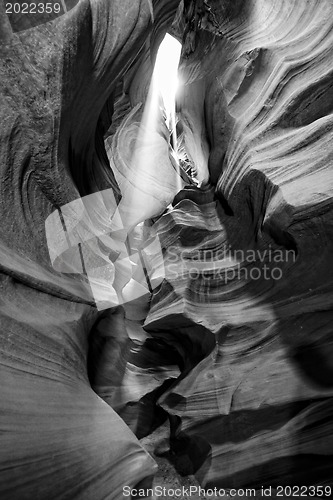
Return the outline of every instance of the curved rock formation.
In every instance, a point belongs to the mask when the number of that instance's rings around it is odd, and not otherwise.
[[[124,485],[150,487],[157,465],[138,441],[166,421],[170,423],[169,449],[163,452],[181,475],[195,475],[203,487],[252,488],[286,486],[324,487],[325,498],[331,496],[333,459],[332,268],[332,135],[333,7],[330,0],[220,0],[64,1],[58,14],[6,15],[0,3],[1,96],[0,145],[1,285],[0,494],[4,499],[121,499]],[[177,99],[176,128],[168,131],[158,96],[152,97],[151,79],[156,51],[167,30],[184,42],[180,67],[181,86]]]
[[[197,97],[200,84],[202,109],[184,96],[186,115],[194,114],[193,124],[205,117],[207,142],[211,148],[208,163],[211,181],[216,184],[215,199],[208,200],[205,193],[185,193],[175,205],[173,211],[161,218],[156,229],[170,262],[170,273],[154,298],[144,327],[158,337],[161,330],[172,340],[179,321],[191,328],[190,324],[202,325],[215,335],[216,347],[161,397],[159,403],[172,417],[171,447],[177,467],[187,473],[196,472],[203,485],[232,487],[322,484],[332,484],[332,338],[330,325],[332,298],[332,275],[329,255],[332,251],[332,171],[331,167],[332,81],[332,6],[330,2],[264,2],[259,0],[245,3],[243,7],[226,2],[204,2],[196,8],[189,7],[190,28],[185,39],[183,72]],[[187,349],[184,359],[191,359],[191,352]],[[188,342],[179,335],[179,345]],[[193,332],[193,346],[198,341]]]
[[[114,199],[119,200],[120,192],[108,162],[103,143],[103,132],[109,127],[107,110],[118,81],[136,58],[152,27],[152,17],[156,17],[155,29],[163,33],[179,2],[154,2],[154,8],[149,1],[82,1],[75,2],[66,1],[67,12],[61,11],[60,16],[36,14],[6,16],[4,3],[0,4],[1,24],[1,188],[1,314],[1,424],[0,496],[7,499],[120,498],[123,486],[151,481],[157,466],[117,414],[92,391],[87,375],[88,335],[99,316],[87,277],[73,269],[60,272],[52,266],[46,239],[45,222],[50,215],[59,211],[81,197],[103,190],[110,190]]]

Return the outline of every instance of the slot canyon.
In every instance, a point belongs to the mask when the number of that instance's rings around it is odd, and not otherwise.
[[[333,5],[332,0],[65,0],[33,4],[19,0],[0,3],[0,500],[120,500],[124,498],[158,498],[159,486],[170,492],[160,498],[222,498],[221,491],[234,498],[255,497],[288,498],[292,497],[333,498]]]

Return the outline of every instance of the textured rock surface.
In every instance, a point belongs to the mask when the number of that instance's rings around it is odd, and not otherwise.
[[[253,2],[245,2],[243,9],[217,2],[210,2],[212,9],[205,31],[189,32],[185,44],[188,55],[182,71],[190,81],[205,76],[205,111],[208,140],[212,147],[208,163],[213,183],[220,172],[214,199],[208,200],[204,193],[189,193],[158,221],[156,229],[173,269],[154,298],[144,327],[154,335],[174,341],[179,321],[188,327],[193,323],[202,325],[215,335],[216,345],[191,371],[160,398],[159,403],[171,416],[176,466],[188,473],[195,472],[202,483],[230,487],[288,484],[332,484],[332,335],[330,326],[332,299],[332,195],[333,177],[331,161],[332,87],[332,5],[328,2]],[[190,364],[195,356],[187,347],[182,356]],[[177,341],[181,350],[188,339],[179,334]],[[193,345],[197,344],[197,336],[193,334]]]
[[[152,59],[165,32],[174,19],[179,1],[66,1],[59,17],[6,16],[0,3],[1,98],[0,141],[1,290],[0,493],[4,499],[120,499],[123,485],[150,484],[157,466],[134,435],[141,439],[163,425],[170,424],[170,438],[155,452],[171,461],[179,474],[195,476],[202,486],[228,488],[310,485],[333,486],[333,436],[332,241],[333,7],[330,0],[185,1],[181,5],[171,31],[184,42],[181,64],[182,88],[177,100],[177,130],[180,146],[197,177],[195,184],[183,171],[181,179],[177,176],[160,110],[154,117],[158,126],[144,139]],[[68,237],[90,239],[86,247],[75,246],[76,253],[66,270],[51,265],[45,222],[55,212],[61,224],[79,199],[88,213]],[[109,259],[114,289],[123,307],[99,312],[87,268],[78,274],[75,266],[88,247],[97,259]],[[115,212],[123,224],[114,227]],[[110,235],[103,230],[110,218]]]
[[[84,1],[67,3],[68,12],[45,24],[45,15],[6,16],[4,2],[0,4],[1,26],[1,112],[1,130],[0,153],[1,158],[0,199],[1,234],[1,300],[0,304],[1,344],[0,366],[1,388],[0,496],[7,499],[120,498],[124,484],[134,485],[152,477],[156,469],[155,463],[118,415],[92,391],[87,372],[88,335],[99,315],[85,276],[58,273],[51,265],[45,233],[45,221],[54,210],[96,191],[113,188],[114,197],[119,199],[119,189],[107,162],[103,141],[103,131],[108,115],[102,112],[120,77],[136,57],[151,29],[151,6],[149,2]],[[163,20],[160,12],[164,3],[155,2],[155,13],[162,29],[178,3],[170,1]]]

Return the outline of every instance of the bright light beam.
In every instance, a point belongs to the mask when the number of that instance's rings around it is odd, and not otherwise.
[[[158,51],[157,57],[134,148],[130,161],[131,178],[127,177],[126,185],[121,187],[123,196],[119,206],[119,211],[124,228],[130,231],[135,225],[164,211],[174,197],[185,185],[179,170],[179,163],[177,153],[177,142],[175,122],[175,99],[178,82],[178,68],[181,50],[181,45],[175,38],[167,34],[162,42]],[[173,135],[173,152],[170,147],[169,135],[171,131]],[[162,113],[161,104],[162,97],[165,113]],[[169,160],[171,155],[174,161]]]
[[[177,89],[179,84],[178,77],[178,69],[181,51],[182,48],[181,43],[169,34],[166,34],[158,50],[153,76],[153,82],[157,87],[162,97],[166,112],[167,122],[169,129],[171,129],[173,125],[175,110],[175,100]]]

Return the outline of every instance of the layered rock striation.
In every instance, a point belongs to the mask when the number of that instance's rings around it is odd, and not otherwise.
[[[138,441],[166,421],[170,424],[169,442],[163,452],[182,475],[195,475],[202,486],[228,488],[295,486],[332,487],[333,342],[331,330],[332,308],[332,96],[333,8],[330,0],[165,1],[117,2],[79,0],[66,3],[58,17],[6,16],[0,5],[1,97],[1,247],[1,414],[0,491],[3,498],[79,498],[121,498],[123,485],[150,486],[157,466]],[[152,100],[151,79],[157,48],[168,28],[183,44],[175,131],[167,130],[161,102]]]

